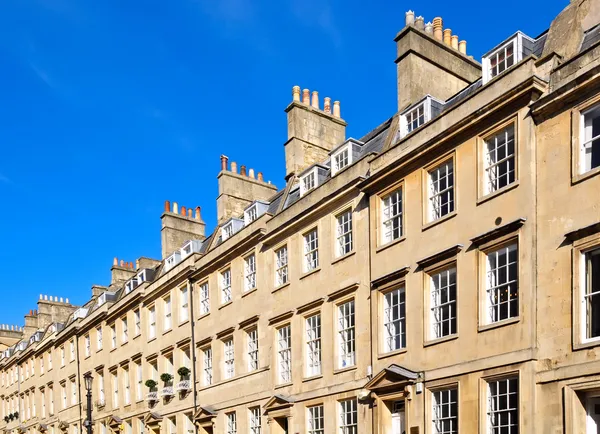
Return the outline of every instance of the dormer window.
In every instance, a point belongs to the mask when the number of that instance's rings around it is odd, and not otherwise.
[[[165,259],[165,263],[164,267],[165,271],[168,271],[181,261],[181,254],[179,250],[178,250],[174,252],[171,255]]]
[[[438,115],[442,110],[444,103],[441,101],[436,99],[429,95],[426,96],[426,97],[404,111],[400,116],[400,129],[401,137],[403,137],[414,131]]]
[[[181,249],[181,255],[182,259],[185,258],[193,253],[198,252],[200,252],[200,250],[202,242],[199,240],[190,240],[183,244],[183,245]]]
[[[335,149],[330,153],[331,157],[331,174],[334,176],[346,167],[354,163],[360,156],[361,148],[363,143],[351,138],[350,138],[339,147]]]
[[[224,241],[232,236],[241,229],[244,225],[244,221],[236,218],[232,218],[231,220],[225,223],[221,230],[222,241]]]
[[[300,175],[300,195],[303,196],[304,195],[322,183],[326,176],[328,169],[328,167],[317,164],[309,169],[307,171]]]
[[[269,205],[267,202],[257,201],[250,205],[244,212],[244,225],[248,225],[257,219],[261,216],[267,211]]]
[[[349,149],[346,147],[337,153],[332,157],[332,167],[335,172],[337,172],[343,169],[350,164]]]
[[[533,52],[534,40],[521,32],[517,32],[510,38],[497,46],[483,56],[482,64],[483,70],[483,82],[484,84],[505,71],[522,60]]]

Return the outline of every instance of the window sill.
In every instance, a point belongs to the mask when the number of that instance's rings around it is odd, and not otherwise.
[[[457,211],[456,209],[450,213],[438,218],[437,219],[427,223],[422,226],[422,231],[426,231],[428,229],[444,222],[451,219],[457,215]]]
[[[112,353],[113,352],[117,350],[117,347],[112,347],[114,348],[111,348],[110,352]]]
[[[290,283],[289,281],[285,283],[279,286],[277,286],[273,291],[272,289],[272,293],[274,293],[280,290],[285,288],[290,285]]]
[[[518,317],[511,318],[493,323],[484,325],[478,327],[478,332],[482,332],[513,324],[519,322],[520,320],[520,316],[516,316]]]
[[[355,255],[356,252],[357,251],[353,250],[347,253],[342,256],[333,259],[331,263],[332,265],[342,261],[354,255]]]
[[[181,327],[187,324],[188,322],[189,324],[189,318],[179,323],[178,326]]]
[[[353,371],[357,369],[357,367],[358,366],[355,365],[351,366],[343,368],[335,369],[333,372],[334,375],[339,374],[346,372]]]
[[[121,347],[122,346],[128,345],[126,344],[130,341],[125,341],[121,343]]]
[[[393,356],[406,353],[407,352],[407,348],[402,348],[400,349],[385,353],[381,353],[377,355],[378,359],[382,359]]]
[[[151,338],[149,338],[147,342],[149,343],[155,340],[156,340],[156,336],[155,336]]]
[[[162,334],[163,336],[171,332],[172,330],[172,328],[170,328],[168,329],[163,331]]]
[[[323,374],[320,374],[312,376],[303,378],[302,381],[304,383],[323,378]],[[290,383],[289,383],[287,384],[292,384]]]
[[[227,302],[222,304],[218,307],[219,310],[224,308],[232,304],[234,302],[231,300]]]
[[[405,237],[404,235],[397,239],[382,245],[378,246],[376,249],[376,253],[378,253],[384,250],[400,243],[406,239],[406,235]]]
[[[457,333],[451,335],[438,338],[424,342],[423,346],[426,347],[431,346],[442,343],[458,339],[459,335]]]
[[[96,350],[96,353],[100,353],[103,349],[104,348],[100,348]]]
[[[247,296],[257,291],[258,288],[256,287],[251,289],[250,289],[242,293],[242,298]]]
[[[141,333],[138,334],[133,337],[133,340],[135,340],[141,337]]]
[[[599,338],[595,338],[587,340],[583,342],[578,342],[573,344],[573,350],[580,350],[600,346],[600,336]]]
[[[514,189],[518,187],[520,183],[518,179],[512,183],[500,189],[495,191],[479,197],[476,202],[476,205],[479,205],[485,202]]]
[[[291,386],[293,385],[293,382],[291,381],[289,382],[283,383],[275,385],[274,388],[275,389],[279,389]]]
[[[572,183],[573,185],[600,174],[600,167],[596,167],[598,168],[591,169],[591,170],[581,174],[577,174],[573,176],[572,177]]]
[[[304,273],[298,278],[301,280],[320,271],[321,271],[321,267],[318,267],[314,269]]]
[[[208,316],[209,314],[210,316],[210,312],[207,312],[202,314],[196,319],[199,320],[200,320]]]

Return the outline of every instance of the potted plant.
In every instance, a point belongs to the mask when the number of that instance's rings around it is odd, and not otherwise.
[[[160,379],[165,383],[169,383],[173,378],[173,376],[171,374],[167,373],[163,373],[162,375],[161,373]]]
[[[190,369],[184,366],[181,366],[177,371],[178,375],[180,375],[182,381],[183,380],[188,379],[191,372]]]
[[[14,412],[14,418],[17,419],[18,419],[19,415],[19,412]]]
[[[145,384],[151,391],[157,386],[157,382],[155,380],[151,379],[147,380],[146,380]]]
[[[7,414],[4,418],[4,419],[7,424],[10,420],[9,416]]]
[[[14,418],[14,416],[11,412],[8,416],[8,417],[11,422]]]

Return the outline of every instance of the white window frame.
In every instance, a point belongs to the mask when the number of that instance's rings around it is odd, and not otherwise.
[[[458,434],[459,430],[458,419],[459,412],[458,393],[458,388],[454,386],[441,389],[431,390],[432,419],[432,434]]]
[[[586,141],[586,119],[592,112],[596,112],[598,118],[600,115],[600,104],[595,104],[581,112],[580,117],[580,131],[579,135],[580,139],[579,150],[579,166],[578,170],[579,174],[584,174],[593,170],[600,168],[600,166],[591,167],[593,146],[594,142],[600,141],[600,135],[594,137],[589,137]],[[588,149],[589,151],[589,156],[590,164],[587,168],[587,159]],[[590,126],[590,136],[593,131]],[[600,152],[599,148],[598,152]]]
[[[257,271],[256,262],[256,255],[253,253],[244,258],[244,290],[249,291],[256,288],[256,269]]]
[[[202,315],[210,313],[210,302],[209,281],[204,281],[206,282],[201,283],[199,288],[200,298],[200,314]]]
[[[482,59],[482,81],[484,85],[494,78],[502,75],[506,71],[514,66],[523,60],[523,38],[526,38],[532,42],[535,41],[521,32],[517,32],[514,36],[500,45],[492,51],[486,54]],[[491,58],[496,55],[501,51],[503,51],[512,44],[513,48],[513,64],[492,76]]]
[[[121,317],[121,332],[122,336],[121,338],[122,344],[127,343],[128,341],[128,321],[127,317],[123,317],[122,319]]]
[[[356,322],[355,301],[352,299],[337,305],[337,317],[338,323],[337,328],[338,350],[338,369],[342,369],[356,365],[356,330],[355,328]]]
[[[237,434],[237,419],[236,412],[234,411],[232,412],[226,413],[227,430],[227,434]]]
[[[232,301],[232,283],[231,278],[232,280],[231,268],[228,268],[219,273],[220,286],[221,290],[221,304],[225,304]]]
[[[430,286],[430,339],[437,339],[453,335],[457,333],[457,273],[456,264],[451,265],[453,266],[432,272],[429,276]],[[444,332],[445,324],[448,324],[448,332]],[[454,294],[454,298],[452,300],[452,294]]]
[[[346,210],[337,214],[335,218],[336,230],[336,239],[335,254],[337,258],[342,257],[352,252],[354,248],[353,229],[353,213],[351,209]]]
[[[169,294],[163,298],[163,332],[165,332],[172,329],[172,299],[171,294]]]
[[[402,138],[414,131],[415,131],[431,120],[431,98],[427,97],[422,101],[400,115],[400,136]],[[416,118],[418,124],[414,127],[412,124]],[[419,123],[418,119],[423,118],[422,122]],[[420,109],[422,115],[418,113]]]
[[[519,383],[519,378],[516,376],[509,377],[487,380],[487,407],[486,422],[487,428],[486,430],[488,434],[494,434],[500,431],[494,430],[501,427],[497,416],[501,414],[508,414],[509,421],[509,425],[501,425],[508,428],[507,434],[515,434],[519,432],[519,416],[520,412]],[[497,402],[494,397],[506,396],[506,398],[501,401],[506,403],[506,408],[499,408]],[[517,404],[516,408],[510,406],[510,395],[517,395]],[[500,393],[500,385],[505,382],[506,393]],[[497,393],[494,394],[494,388]],[[514,421],[516,425],[512,423]]]
[[[131,402],[130,378],[129,368],[125,365],[122,369],[123,386],[124,392],[124,405],[129,405]]]
[[[277,343],[278,365],[278,384],[284,384],[292,381],[292,371],[291,334],[291,328],[290,324],[286,324],[277,329]]]
[[[340,434],[358,434],[358,414],[357,407],[358,407],[356,397],[351,399],[343,400],[338,402],[339,414],[339,430]]]
[[[179,288],[179,317],[178,319],[181,324],[189,319],[189,289],[187,284]]]
[[[324,408],[323,404],[307,407],[307,430],[308,434],[325,434],[324,425]]]
[[[514,184],[517,180],[517,156],[518,149],[517,134],[518,134],[516,122],[512,121],[486,136],[483,140],[483,148],[482,152],[483,158],[483,189],[484,195],[488,195]],[[508,133],[512,128],[512,144],[513,152],[509,155],[508,150],[510,141],[508,137]],[[505,156],[498,160],[497,154],[500,148],[504,148]],[[506,163],[507,168],[506,172],[499,174],[497,169]],[[502,178],[506,178],[506,184],[503,186],[499,186]],[[498,140],[501,135],[503,137],[503,141]]]
[[[224,354],[223,365],[223,378],[228,379],[235,377],[235,352],[233,336],[224,340],[223,341]]]
[[[111,350],[117,348],[117,338],[116,323],[112,323],[109,328],[110,328],[111,334]]]
[[[143,378],[143,367],[141,361],[137,361],[136,363],[135,361],[136,373],[136,400],[140,402],[143,398],[143,387],[144,383]]]
[[[203,349],[203,384],[206,386],[211,385],[213,381],[213,370],[212,365],[213,367],[212,348],[210,347]]]
[[[305,273],[313,271],[319,268],[319,243],[318,228],[314,228],[307,232],[303,235],[304,255],[304,271]]]
[[[454,158],[449,158],[427,171],[428,187],[428,200],[427,204],[428,210],[428,221],[432,222],[441,218],[454,212],[456,199],[455,190],[455,181]]]
[[[488,324],[491,324],[518,317],[520,309],[519,290],[519,248],[517,239],[499,246],[489,249],[485,254],[486,275],[485,280],[485,299],[486,313],[485,317]],[[498,295],[507,290],[508,300],[498,302]],[[499,261],[500,255],[506,255],[506,261],[505,265],[498,265]],[[503,282],[498,282],[498,274],[503,274],[507,276],[507,281]],[[507,316],[502,317],[502,306],[508,304],[508,311]],[[512,315],[510,307],[516,300],[516,313]],[[515,260],[509,263],[509,255],[514,251],[515,253]],[[514,264],[514,279],[510,278],[511,271],[510,266]],[[502,267],[506,268],[506,272],[500,273],[499,271]],[[516,292],[516,295],[513,294],[513,288]]]
[[[119,382],[117,373],[116,371],[112,373],[111,372],[112,379],[113,395],[113,399],[112,406],[113,404],[113,409],[117,409],[119,406]]]
[[[306,332],[305,336],[306,342],[305,362],[306,370],[305,375],[308,377],[313,377],[321,374],[322,370],[322,363],[321,356],[322,358],[321,323],[321,313],[317,313],[310,316],[305,319],[305,328]]]
[[[135,336],[139,336],[141,333],[142,328],[141,325],[141,313],[139,308],[135,309],[134,310],[134,319],[135,325],[134,323],[135,331]]]
[[[405,286],[403,285],[383,294],[383,337],[384,351],[388,353],[406,348],[406,295]],[[394,304],[393,299],[395,293],[398,301]],[[394,345],[397,339],[399,339],[398,346]]]
[[[223,226],[221,231],[222,233],[222,240],[224,241],[231,237],[234,233],[233,222],[231,221],[229,222]]]
[[[251,223],[257,219],[258,217],[258,209],[257,204],[254,204],[246,210],[245,215],[245,224],[247,225]]]
[[[581,326],[581,342],[584,343],[600,340],[600,333],[596,336],[591,336],[591,322],[594,318],[588,318],[588,311],[591,311],[589,299],[600,296],[600,282],[596,282],[597,288],[589,287],[593,284],[591,271],[589,268],[592,262],[591,257],[600,256],[600,247],[596,246],[580,253],[580,295],[581,306],[580,310]],[[596,321],[600,322],[600,315]]]
[[[250,434],[261,434],[262,427],[261,420],[261,410],[259,406],[249,408],[249,422]]]
[[[103,333],[102,326],[100,326],[96,328],[96,350],[98,351],[102,350],[103,346]]]
[[[258,334],[258,330],[255,326],[254,328],[247,330],[247,352],[248,368],[248,372],[256,371],[259,367],[259,351]]]
[[[281,286],[289,282],[288,265],[289,262],[287,245],[284,245],[274,251],[275,261],[275,287]]]
[[[318,177],[317,168],[316,166],[308,172],[300,177],[300,196],[304,196],[307,193],[315,189],[318,185]]]
[[[331,156],[331,171],[333,177],[339,172],[349,166],[353,163],[353,155],[351,142],[337,149]]]
[[[91,355],[91,339],[89,333],[84,336],[84,343],[85,353],[85,357],[90,357]]]
[[[404,233],[404,224],[403,220],[404,214],[403,210],[404,206],[404,199],[403,194],[404,190],[403,186],[401,186],[388,193],[387,193],[380,198],[381,205],[381,244],[387,244],[403,237]],[[394,237],[395,225],[397,226],[398,235]],[[399,211],[394,213],[394,207],[399,208],[395,211]],[[398,200],[393,201],[394,198]]]
[[[148,307],[148,319],[149,317],[148,326],[148,339],[151,340],[155,338],[156,338],[156,306],[155,304],[153,305]]]

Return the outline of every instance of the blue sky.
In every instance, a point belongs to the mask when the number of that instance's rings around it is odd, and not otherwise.
[[[291,100],[291,87],[297,84],[341,101],[342,117],[348,122],[347,135],[358,138],[393,114],[396,108],[395,55],[394,36],[403,27],[405,10],[414,9],[428,21],[439,15],[444,18],[444,24],[468,42],[468,53],[477,57],[518,29],[534,37],[549,27],[551,20],[568,4],[568,0],[504,1],[500,4],[468,0],[453,2],[326,0],[133,0],[129,1],[7,0],[0,7],[0,287],[4,307],[0,312],[0,323],[23,324],[23,314],[35,308],[39,293],[69,298],[72,302],[83,303],[91,296],[91,284],[108,284],[113,256],[133,261],[140,256],[160,257],[160,218],[165,198],[193,208],[200,204],[209,232],[214,226],[220,153],[261,172],[279,187],[283,187],[286,120],[284,109]]]

